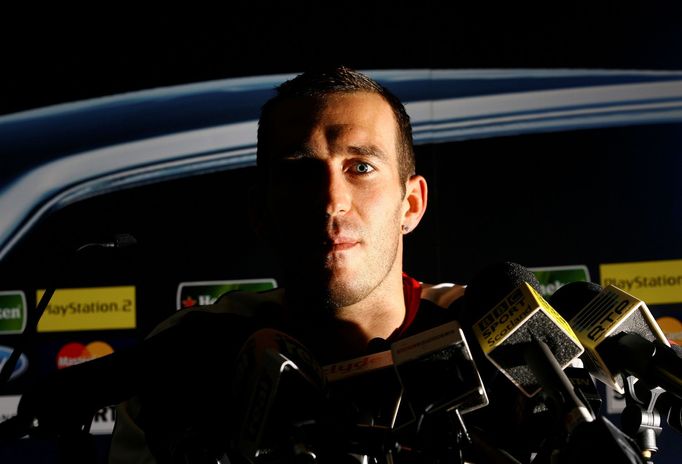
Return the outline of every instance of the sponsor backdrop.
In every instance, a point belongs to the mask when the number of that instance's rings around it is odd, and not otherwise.
[[[213,304],[219,296],[232,291],[263,291],[272,289],[276,287],[276,281],[273,279],[246,279],[242,280],[209,281],[203,282],[183,282],[178,286],[177,299],[177,308],[180,309],[200,305],[200,306]]]
[[[682,302],[682,260],[666,260],[664,261],[653,261],[643,262],[600,264],[600,278],[602,286],[612,284],[651,304],[672,304]]]
[[[0,291],[0,335],[22,333],[25,328],[27,319],[26,314],[27,307],[25,295],[23,291]]]
[[[56,332],[90,330],[125,329],[132,329],[136,328],[135,286],[122,287],[62,289],[55,292],[38,324],[38,332]],[[39,290],[37,296],[37,301],[42,297],[44,290]]]
[[[418,147],[418,169],[428,177],[431,196],[429,210],[422,225],[406,239],[406,271],[422,281],[465,283],[482,267],[492,261],[509,260],[530,267],[539,278],[545,298],[568,282],[590,280],[602,285],[613,284],[646,302],[670,342],[682,344],[682,224],[676,211],[678,160],[682,143],[677,125],[663,129],[633,128],[508,137]],[[280,279],[268,253],[250,230],[246,202],[231,202],[227,215],[224,198],[243,198],[255,178],[253,169],[195,179],[182,179],[158,186],[152,185],[89,200],[60,211],[41,224],[42,229],[23,247],[25,263],[39,260],[42,242],[56,246],[48,237],[76,230],[85,237],[111,230],[129,230],[139,239],[139,250],[113,264],[99,256],[67,279],[55,294],[38,326],[38,332],[17,365],[13,380],[0,399],[0,414],[6,417],[16,412],[16,397],[27,386],[55,370],[93,359],[138,343],[159,322],[180,309],[213,303],[221,294],[231,291],[264,291],[275,287]],[[0,287],[0,363],[4,363],[28,320],[27,310],[36,306],[48,279],[29,278]],[[680,444],[673,430],[664,427],[656,463],[675,463]],[[107,438],[115,411],[107,407],[94,418],[93,431]],[[623,403],[612,391],[604,391],[608,411],[617,422]],[[81,224],[84,216],[101,230],[62,229],[64,224]],[[579,201],[580,197],[614,201],[610,208]],[[643,216],[634,224],[623,220],[631,217],[634,208]],[[651,203],[640,192],[671,202]],[[528,185],[543,195],[525,195]],[[523,157],[495,156],[499,154],[524,153]],[[619,191],[617,184],[639,186]],[[179,223],[190,224],[174,235]],[[651,139],[661,142],[652,152]],[[214,217],[225,222],[215,227]],[[642,175],[645,154],[647,173]],[[615,228],[625,221],[629,228]]]

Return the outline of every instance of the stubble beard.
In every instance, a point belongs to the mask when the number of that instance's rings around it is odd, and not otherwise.
[[[336,277],[328,270],[326,282],[319,287],[323,290],[320,296],[321,306],[328,312],[336,313],[340,309],[354,305],[366,299],[379,287],[386,281],[395,262],[398,251],[398,240],[394,240],[393,246],[389,247],[377,256],[370,256],[362,266],[372,272],[357,272],[355,276],[343,278]]]
[[[348,258],[350,262],[345,262],[346,257],[329,254],[323,259],[323,263],[299,266],[294,265],[290,270],[286,285],[291,296],[304,305],[306,311],[334,316],[341,309],[354,305],[366,299],[386,281],[396,263],[401,237],[399,220],[397,211],[387,230],[382,230],[373,237],[373,243],[362,242],[360,246],[364,247],[368,251],[363,262],[358,262],[358,257],[352,255]],[[290,257],[288,263],[297,263],[296,257]]]

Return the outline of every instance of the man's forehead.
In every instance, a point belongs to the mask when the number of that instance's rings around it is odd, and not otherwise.
[[[399,127],[392,107],[380,94],[365,92],[342,92],[319,97],[288,98],[279,102],[271,113],[266,123],[268,127],[263,145],[268,147],[259,156],[267,158],[275,164],[268,163],[271,169],[277,169],[278,161],[297,159],[309,159],[360,157],[392,166],[398,171],[400,146]]]
[[[398,130],[396,118],[388,102],[379,94],[367,92],[343,92],[317,97],[288,98],[280,102],[271,114],[271,118],[268,122],[274,137],[270,142],[283,143],[293,143],[308,135],[311,130],[323,128],[328,138],[341,138],[346,135],[356,133],[372,135],[380,137],[384,136],[394,140]],[[371,145],[371,143],[365,143],[361,145]]]
[[[381,113],[392,114],[392,110],[388,102],[378,93],[362,91],[354,91],[350,92],[337,92],[316,96],[285,97],[273,109],[272,116],[282,122],[291,121],[295,119],[315,121],[323,114],[331,112],[347,112],[355,108],[360,108],[366,111]]]
[[[275,104],[270,118],[276,122],[285,122],[291,120],[292,117],[301,118],[307,118],[312,121],[321,110],[325,103],[325,97],[288,97],[278,102],[276,106]]]

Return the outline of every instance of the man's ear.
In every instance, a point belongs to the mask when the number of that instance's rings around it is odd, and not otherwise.
[[[412,175],[406,183],[405,197],[403,201],[403,218],[402,227],[403,233],[408,233],[415,229],[419,223],[426,210],[428,198],[428,189],[426,180],[423,176],[417,175]]]

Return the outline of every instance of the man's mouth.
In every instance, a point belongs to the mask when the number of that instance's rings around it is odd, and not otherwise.
[[[327,249],[331,252],[336,252],[348,250],[356,246],[361,242],[357,239],[349,237],[345,237],[339,236],[340,237],[329,238],[325,241],[325,245]]]
[[[343,242],[339,243],[334,243],[332,246],[332,251],[336,252],[338,251],[342,251],[350,249],[356,246],[359,242]]]

